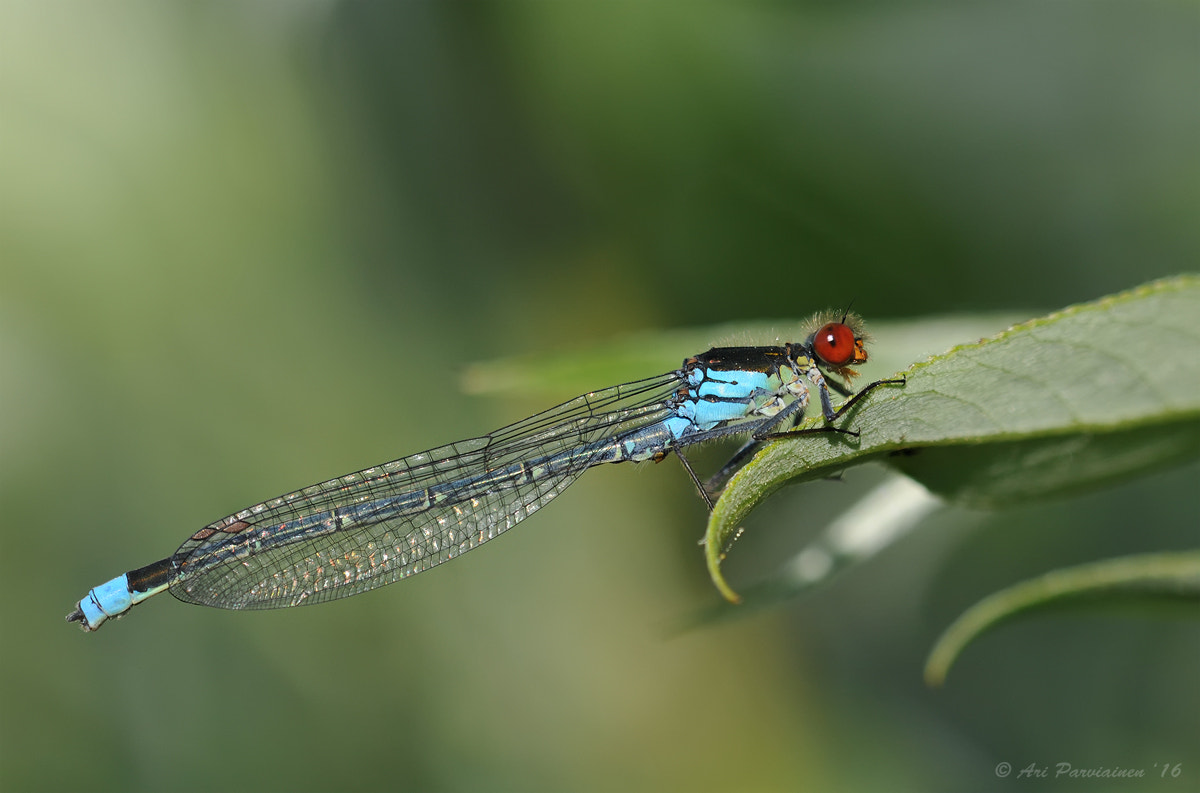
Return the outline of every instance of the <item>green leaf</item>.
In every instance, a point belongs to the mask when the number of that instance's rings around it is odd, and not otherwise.
[[[981,601],[962,615],[941,635],[927,661],[924,678],[930,686],[940,686],[944,681],[950,667],[967,644],[1001,623],[1023,613],[1066,604],[1135,603],[1157,600],[1184,601],[1191,604],[1200,599],[1200,552],[1180,552],[1125,557],[1056,570],[997,592]]]
[[[987,339],[959,346],[908,368],[905,386],[879,388],[854,408],[840,424],[861,434],[856,438],[833,434],[784,439],[768,445],[732,478],[711,514],[706,535],[706,559],[715,585],[731,602],[739,599],[719,572],[724,550],[746,516],[767,497],[786,484],[828,477],[856,464],[876,460],[890,464],[946,499],[974,506],[996,507],[1075,492],[1200,455],[1200,277],[1186,275],[1160,281],[1021,324]],[[818,415],[801,426],[817,426]]]

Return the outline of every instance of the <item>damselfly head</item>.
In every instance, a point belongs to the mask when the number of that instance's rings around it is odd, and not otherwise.
[[[866,362],[868,357],[864,345],[868,338],[863,328],[861,318],[847,311],[838,316],[838,312],[823,312],[814,317],[814,323],[819,325],[808,338],[808,346],[819,361],[844,377],[854,377],[857,373],[849,367]]]

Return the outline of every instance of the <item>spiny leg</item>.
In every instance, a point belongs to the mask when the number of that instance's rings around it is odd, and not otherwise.
[[[695,485],[700,495],[705,502],[708,510],[711,513],[714,507],[714,503],[704,483],[701,482],[694,469],[681,450],[676,449],[675,453]]]
[[[730,459],[714,474],[707,480],[706,487],[710,492],[719,492],[737,470],[741,468],[747,460],[753,457],[762,446],[762,441],[751,439],[736,451]]]
[[[843,415],[859,401],[875,388],[886,385],[902,385],[906,384],[906,377],[902,376],[900,378],[892,379],[878,380],[868,384],[861,389],[855,394],[851,396],[834,412],[833,417],[835,420]]]
[[[902,377],[897,379],[878,380],[868,384],[859,391],[851,396],[836,410],[830,410],[826,416],[826,420],[831,422],[841,417],[861,399],[877,387],[887,385],[902,385],[906,383],[906,378]],[[826,424],[820,427],[801,429],[795,429],[781,432],[769,433],[760,436],[756,433],[755,440],[763,441],[783,438],[834,432],[855,437],[859,436],[858,432]],[[828,398],[827,391],[822,390],[822,400],[823,404]]]
[[[690,463],[679,448],[674,449],[676,455],[684,466],[711,512],[714,505],[711,494],[720,490],[726,481],[743,463],[747,459],[755,454],[763,442],[759,439],[760,433],[790,419],[793,424],[802,419],[804,414],[803,409],[805,403],[798,401],[791,404],[774,416],[763,418],[752,432],[751,440],[744,444],[722,468],[705,483],[701,482]]]
[[[733,474],[748,460],[754,456],[763,445],[764,440],[775,436],[768,431],[790,417],[793,426],[805,417],[799,400],[777,415],[766,419],[753,431],[749,440],[733,454],[731,458],[709,479],[706,486],[709,492],[718,492]]]
[[[728,461],[708,480],[706,487],[709,492],[719,492],[734,473],[756,454],[766,440],[788,434],[792,431],[773,433],[769,429],[789,420],[793,426],[803,420],[807,403],[807,394],[789,405],[786,409],[775,415],[764,419],[751,434],[751,439],[738,449]]]

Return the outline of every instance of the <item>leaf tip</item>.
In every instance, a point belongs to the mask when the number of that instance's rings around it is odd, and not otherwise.
[[[720,549],[719,544],[708,542],[705,550],[707,567],[713,584],[725,599],[732,604],[738,605],[742,602],[742,597],[729,586],[722,573],[720,567],[725,555]]]
[[[947,657],[936,648],[930,655],[926,662],[923,674],[924,682],[928,688],[937,689],[943,686],[946,680],[950,666],[953,664],[954,656]]]

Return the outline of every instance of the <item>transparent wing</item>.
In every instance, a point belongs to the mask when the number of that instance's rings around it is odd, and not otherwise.
[[[470,550],[514,526],[565,490],[587,467],[612,459],[613,438],[660,421],[671,414],[666,402],[682,383],[680,372],[676,372],[589,393],[487,435],[443,446],[299,490],[242,510],[195,533],[171,558],[177,572],[170,591],[183,601],[224,608],[272,608],[319,602],[357,594],[426,570]]]

